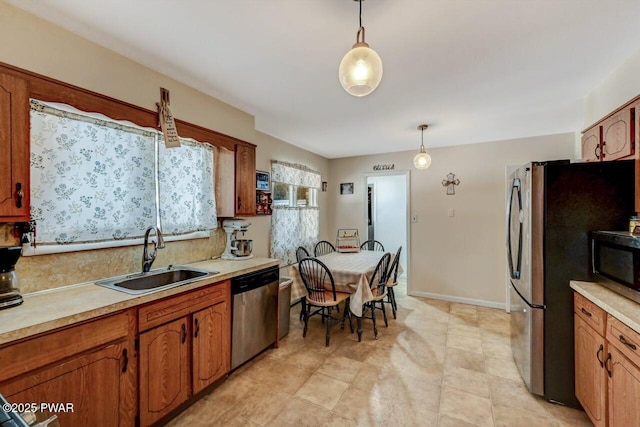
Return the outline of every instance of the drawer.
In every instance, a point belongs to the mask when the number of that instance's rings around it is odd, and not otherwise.
[[[629,360],[638,366],[640,366],[640,334],[633,330],[616,318],[608,314],[606,338],[609,343],[614,346],[630,359]]]
[[[135,317],[133,309],[64,329],[52,332],[14,344],[10,344],[0,349],[0,379],[5,380],[29,372],[99,346],[127,337],[134,328]]]
[[[599,307],[577,292],[574,295],[574,312],[584,320],[588,324],[597,331],[600,335],[604,337],[605,333],[606,312]]]
[[[223,301],[230,301],[230,281],[226,280],[212,285],[197,289],[193,291],[166,298],[162,300],[153,302],[138,309],[139,331],[142,332],[151,328],[168,322]]]

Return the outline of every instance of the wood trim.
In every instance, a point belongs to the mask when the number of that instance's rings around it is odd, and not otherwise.
[[[140,126],[158,129],[158,113],[154,111],[64,82],[4,63],[0,62],[0,72],[26,80],[30,90],[30,97],[44,101],[66,103],[84,111],[100,112],[113,119],[130,121]],[[176,125],[179,135],[233,150],[238,145],[256,147],[256,145],[216,131],[178,119],[175,119]]]

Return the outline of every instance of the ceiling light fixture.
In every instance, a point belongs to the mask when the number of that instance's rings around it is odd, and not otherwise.
[[[431,157],[426,151],[424,144],[424,130],[428,128],[428,125],[424,124],[418,126],[417,130],[421,130],[422,134],[420,151],[414,158],[414,166],[418,169],[427,169],[431,164]]]
[[[343,58],[339,67],[339,79],[342,86],[349,94],[359,97],[366,96],[375,90],[379,84],[381,80],[383,72],[382,62],[379,56],[365,41],[365,29],[362,25],[362,0],[353,0],[359,2],[360,9],[359,20],[360,24],[355,43],[352,48]]]

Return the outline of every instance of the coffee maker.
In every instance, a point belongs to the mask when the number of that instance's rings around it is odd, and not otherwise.
[[[17,276],[14,267],[21,255],[22,250],[22,246],[11,246],[9,247],[0,247],[0,309],[10,308],[11,307],[22,304],[23,299],[19,293]]]
[[[231,218],[223,220],[222,225],[226,233],[226,245],[224,253],[221,256],[222,259],[231,260],[242,260],[254,257],[251,253],[252,249],[252,240],[248,239],[237,239],[237,233],[240,232],[244,235],[244,234],[252,223],[242,218]]]

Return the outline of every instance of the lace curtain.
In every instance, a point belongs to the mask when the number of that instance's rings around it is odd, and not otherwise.
[[[296,250],[300,245],[311,251],[319,238],[319,207],[311,206],[298,207],[274,205],[271,219],[272,223],[271,232],[271,257],[280,259],[285,266],[296,262]],[[321,184],[321,175],[305,166],[273,161],[272,166],[272,181],[290,185],[296,187],[307,187],[316,192]]]
[[[117,122],[98,114],[82,112],[71,107],[31,100],[31,218],[37,221],[38,244],[64,245],[72,243],[107,242],[141,237],[148,226],[160,223],[165,234],[179,234],[199,230],[215,228],[216,220],[213,187],[213,151],[212,146],[182,139],[183,147],[168,150],[158,143],[158,131],[144,129],[127,122]]]

